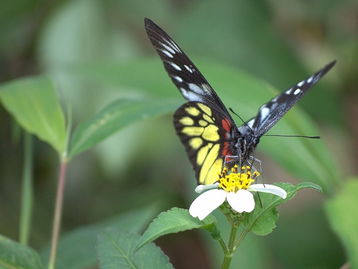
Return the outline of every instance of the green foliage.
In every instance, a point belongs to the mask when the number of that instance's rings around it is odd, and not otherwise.
[[[123,232],[135,233],[139,233],[149,221],[155,212],[156,210],[154,206],[144,208],[131,211],[97,224],[84,226],[75,230],[62,235],[58,247],[58,256],[56,268],[61,269],[71,269],[86,268],[94,266],[97,263],[95,246],[98,234],[108,228],[115,228]],[[46,262],[49,254],[49,247],[48,247],[42,251],[41,255],[44,262]]]
[[[285,84],[281,82],[291,83],[297,79],[296,75],[302,73],[303,69],[297,58],[277,33],[269,22],[271,18],[269,5],[265,2],[246,2],[242,0],[231,0],[227,1],[226,5],[217,5],[216,0],[210,0],[199,2],[190,9],[186,15],[186,19],[179,25],[179,31],[177,39],[187,48],[199,53],[203,48],[208,55],[213,55],[228,63],[244,68],[256,74],[260,74],[268,81],[277,83],[276,85]],[[207,17],[218,17],[221,18],[208,25]],[[212,42],[215,37],[226,42]],[[200,43],[205,45],[200,46],[194,37],[200,38]],[[285,70],[285,76],[282,76],[282,70]],[[210,31],[202,31],[210,27]]]
[[[264,236],[270,234],[276,227],[276,222],[278,221],[279,215],[279,214],[276,208],[270,208],[272,209],[268,209],[261,213],[260,217],[257,217],[257,218],[252,227],[251,231],[257,235]],[[250,221],[252,221],[251,217],[248,224],[250,225]]]
[[[44,268],[42,264],[39,256],[34,250],[29,247],[23,245],[9,239],[1,235],[0,236],[0,268],[5,269],[39,269]]]
[[[66,136],[65,123],[64,116],[53,85],[51,81],[45,77],[32,77],[30,78],[20,79],[4,84],[0,88],[0,98],[3,105],[14,117],[23,128],[30,133],[47,142],[51,145],[61,154],[65,152]]]
[[[147,269],[166,268],[173,268],[169,261],[168,257],[156,246],[152,243],[147,244],[141,248],[137,250],[136,247],[140,240],[140,236],[126,232],[120,231],[117,229],[116,231],[112,230],[109,230],[99,235],[98,240],[97,249],[99,262],[102,269],[129,268]]]
[[[326,202],[325,210],[329,220],[332,228],[338,235],[343,242],[347,252],[351,268],[358,268],[358,215],[356,214],[358,201],[358,184],[357,177],[346,182],[342,190],[333,198]]]
[[[321,204],[313,201],[320,201],[322,196],[321,194],[310,191],[304,191],[304,193],[300,193],[296,199],[300,201],[289,203],[284,208],[280,209],[280,217],[277,228],[275,232],[264,238],[256,236],[254,237],[261,241],[265,241],[266,246],[274,247],[270,252],[271,256],[280,261],[281,268],[299,269],[306,268],[340,268],[347,260],[345,256],[343,245],[339,242],[339,238],[333,233],[330,227]],[[317,253],[323,253],[326,255],[320,255]],[[247,238],[244,243],[251,239]]]
[[[140,241],[138,244],[138,248],[142,247],[146,243],[153,241],[161,236],[168,234],[175,233],[188,230],[208,227],[214,223],[215,219],[211,216],[207,217],[205,220],[201,221],[196,218],[193,218],[189,213],[187,209],[173,208],[165,212],[160,213],[150,224],[142,236]]]
[[[174,27],[177,31],[173,37],[182,45],[184,50],[191,55],[209,56],[229,64],[243,69],[273,85],[281,91],[288,88],[309,74],[302,58],[295,55],[292,47],[284,40],[286,36],[277,30],[277,25],[273,22],[272,5],[276,5],[281,11],[283,5],[288,6],[293,9],[293,13],[300,12],[295,5],[288,4],[284,1],[264,2],[249,2],[242,0],[232,0],[226,1],[226,5],[218,5],[215,0],[197,2],[188,9],[184,19],[177,19]],[[342,119],[339,97],[335,91],[331,90],[325,81],[318,84],[301,103],[309,113],[322,121],[341,124]],[[312,72],[319,68],[319,61],[322,65],[338,56],[329,55],[323,60],[321,51],[315,54]],[[207,17],[221,18],[209,23]],[[311,4],[309,9],[304,12],[305,14],[312,10]],[[214,38],[221,42],[212,42]],[[324,102],[317,102],[317,100],[324,100]],[[209,28],[211,31],[202,31]]]
[[[262,201],[262,207],[257,203],[255,210],[251,213],[246,215],[244,221],[245,229],[254,233],[258,235],[266,235],[272,232],[276,226],[276,222],[278,218],[278,214],[276,208],[280,204],[293,198],[299,190],[306,188],[311,188],[320,191],[322,191],[321,187],[315,184],[308,182],[305,182],[295,185],[287,183],[277,183],[276,185],[284,189],[287,193],[286,199],[283,199],[278,196],[264,193],[259,193]]]
[[[154,238],[176,230],[166,218],[155,219],[141,238],[128,232],[140,234],[154,211],[145,209],[123,214],[103,223],[75,228],[79,222],[85,222],[154,200],[169,201],[167,208],[186,200],[190,194],[177,187],[194,181],[184,149],[177,138],[168,117],[139,124],[118,136],[114,136],[132,123],[173,112],[184,100],[170,80],[145,35],[143,17],[150,17],[171,34],[194,61],[228,107],[232,107],[243,118],[248,119],[256,114],[258,107],[278,92],[260,78],[281,91],[304,78],[332,59],[338,59],[338,65],[303,98],[269,133],[276,134],[322,135],[322,141],[288,138],[262,137],[258,149],[296,179],[315,182],[331,195],[326,207],[328,219],[318,213],[322,200],[304,199],[300,204],[293,204],[289,214],[281,214],[279,231],[264,238],[254,235],[270,233],[275,227],[278,215],[275,207],[267,208],[274,196],[261,193],[264,209],[256,200],[256,211],[261,213],[233,258],[231,268],[267,268],[277,266],[285,268],[338,268],[345,262],[341,246],[329,228],[330,223],[344,244],[352,267],[357,267],[357,241],[355,211],[357,184],[351,180],[336,197],[332,195],[344,185],[341,169],[355,164],[351,154],[341,150],[353,146],[347,137],[354,137],[353,128],[345,129],[347,122],[354,125],[354,93],[357,77],[357,36],[351,23],[356,5],[354,0],[304,2],[227,0],[224,5],[215,0],[195,1],[137,0],[106,1],[96,0],[45,1],[41,0],[2,1],[0,11],[0,67],[2,81],[40,72],[51,76],[51,81],[43,77],[30,77],[0,84],[1,119],[3,148],[2,152],[0,197],[4,197],[5,204],[0,202],[0,229],[3,234],[16,234],[19,199],[19,165],[24,159],[19,153],[18,141],[10,140],[10,125],[19,134],[22,127],[53,147],[62,155],[66,150],[73,157],[90,149],[111,135],[114,139],[71,161],[64,207],[63,230],[73,230],[61,236],[57,264],[58,269],[96,268],[95,246],[97,235],[110,226],[101,243],[118,233],[119,243],[129,242],[139,251],[131,256],[138,263],[146,248],[160,252],[151,242],[137,249],[146,235]],[[50,175],[54,175],[52,155],[34,139],[34,164],[36,191],[33,226],[31,230],[31,244],[41,247],[48,238],[50,207],[48,200],[54,190]],[[39,261],[37,254],[30,249],[0,237],[0,268],[5,268],[3,257],[18,261],[31,253],[30,261]],[[199,233],[210,238],[199,246],[188,243],[188,249],[209,251],[206,267],[219,268],[223,251],[208,232]],[[71,107],[74,122],[79,124],[66,139],[66,123],[52,82],[65,98],[65,106]],[[217,213],[215,225],[203,228],[217,227],[226,242],[230,228],[224,215]],[[107,252],[102,249],[101,266],[111,265],[116,269],[120,259],[103,259]],[[300,107],[318,120],[325,133],[320,132]],[[40,262],[20,266],[11,264],[11,268],[43,268]],[[177,242],[163,240],[165,247],[177,250]],[[167,266],[167,257],[158,254],[164,265],[152,265],[160,268]],[[181,264],[181,254],[171,253],[174,260]],[[8,121],[7,110],[19,124]],[[143,55],[155,54],[155,59],[145,60]],[[45,249],[42,253],[44,264],[49,252]],[[334,162],[329,149],[336,152]],[[26,198],[23,206],[32,207]],[[118,254],[112,248],[108,255]],[[109,170],[108,162],[116,169]],[[23,226],[30,229],[29,222]]]
[[[88,120],[79,125],[74,132],[71,142],[69,153],[69,158],[83,151],[92,147],[117,131],[139,120],[143,120],[169,112],[173,110],[177,107],[178,103],[171,100],[127,100],[122,99],[115,101],[107,106]]]

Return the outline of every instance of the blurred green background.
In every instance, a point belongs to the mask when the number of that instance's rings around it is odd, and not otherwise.
[[[135,81],[153,83],[156,79],[167,82],[168,96],[179,97],[179,92],[170,82],[144,31],[143,17],[151,18],[169,33],[200,68],[202,63],[213,62],[239,69],[282,90],[305,78],[332,60],[337,59],[337,65],[298,105],[313,118],[319,127],[316,132],[305,135],[321,135],[343,177],[339,180],[358,173],[358,122],[358,95],[356,89],[358,82],[358,2],[353,0],[287,1],[283,0],[251,1],[128,0],[77,0],[71,1],[21,0],[5,1],[0,3],[0,82],[35,74],[46,74],[54,80],[65,111],[71,106],[74,125],[87,119],[107,104],[118,98],[129,97],[161,98],[160,94],[147,90]],[[184,150],[175,134],[170,114],[131,125],[90,150],[74,158],[70,165],[64,203],[62,236],[82,226],[103,221],[110,217],[152,204],[158,211],[175,206],[187,208],[193,199],[194,175]],[[239,257],[242,268],[338,268],[347,261],[343,247],[329,226],[321,204],[329,195],[303,191],[292,201],[281,207],[280,218],[277,229],[267,237],[249,237]],[[0,181],[0,233],[14,239],[18,239],[18,229],[23,152],[21,130],[4,108],[0,107],[1,144]],[[56,184],[58,157],[52,149],[38,139],[34,142],[34,166],[35,200],[31,244],[36,249],[45,249],[50,237]],[[156,242],[169,257],[175,268],[216,268],[217,260],[211,242],[200,232],[188,232],[163,238]],[[265,181],[288,181],[296,183],[300,179],[271,158],[268,152],[262,153],[258,146],[258,156],[263,161]],[[225,88],[216,88],[219,96],[223,96],[224,103],[233,103],[239,114],[241,102],[247,98],[260,98],[249,94],[235,100],[224,94]],[[157,69],[147,71],[140,62],[152,57]],[[207,79],[215,86],[226,85],[219,76],[214,80],[207,74]],[[131,72],[121,69],[132,63],[134,67]],[[127,84],[117,80],[117,76],[126,76]],[[296,153],[288,150],[287,155]],[[97,268],[91,265],[86,268]]]

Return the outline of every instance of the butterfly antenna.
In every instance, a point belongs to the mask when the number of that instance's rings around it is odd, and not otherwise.
[[[229,110],[240,119],[245,126],[246,126],[252,131],[251,127],[248,125],[246,121],[244,121],[242,117],[238,114],[230,107],[229,106]]]
[[[315,139],[319,139],[322,137],[318,136],[313,136],[297,135],[283,135],[271,134],[271,135],[269,134],[267,135],[263,135],[266,136],[281,137],[293,137],[304,138]]]

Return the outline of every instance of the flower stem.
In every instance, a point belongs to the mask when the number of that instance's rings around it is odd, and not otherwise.
[[[32,153],[32,138],[30,134],[26,132],[24,135],[24,160],[22,181],[21,202],[20,220],[19,231],[19,240],[21,244],[27,245],[29,240],[29,235],[31,224],[32,211],[33,203],[33,191],[32,166],[33,162]]]
[[[228,253],[228,249],[223,239],[221,238],[217,239],[217,240],[222,248],[225,255],[229,254]]]
[[[57,190],[54,216],[53,225],[51,244],[51,248],[49,260],[48,269],[53,269],[55,268],[57,248],[60,230],[62,213],[63,200],[65,184],[66,176],[67,164],[66,160],[62,160],[60,165],[60,169],[59,173]]]
[[[240,244],[242,241],[246,236],[250,230],[248,229],[244,229],[241,233],[235,245],[235,248],[237,248]]]
[[[215,223],[213,223],[205,228],[209,232],[213,239],[215,239],[220,245],[223,250],[224,254],[226,255],[228,253],[228,249],[224,241],[221,236],[220,232]]]
[[[236,250],[235,241],[238,229],[238,225],[232,225],[228,246],[228,252],[225,254],[221,269],[228,269],[230,266],[234,251]]]

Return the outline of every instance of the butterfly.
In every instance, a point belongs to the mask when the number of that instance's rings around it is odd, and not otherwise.
[[[169,76],[182,95],[188,102],[179,107],[174,114],[174,125],[177,133],[186,150],[195,172],[198,184],[211,184],[217,181],[228,156],[237,156],[241,164],[248,164],[248,161],[263,135],[271,129],[298,100],[323,76],[335,65],[335,61],[333,61],[311,76],[278,95],[260,107],[256,115],[241,126],[237,126],[224,104],[199,70],[171,37],[150,19],[145,18],[145,29],[150,40],[160,57]]]

